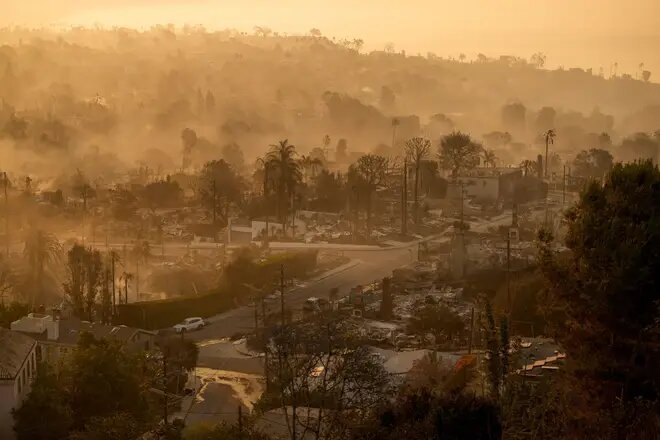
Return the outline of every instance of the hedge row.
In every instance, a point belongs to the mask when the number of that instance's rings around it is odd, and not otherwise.
[[[198,316],[207,317],[229,310],[235,305],[233,296],[223,291],[217,291],[213,293],[191,297],[180,297],[163,300],[139,302],[127,304],[121,304],[117,306],[118,324],[154,330],[169,327],[184,320],[185,318]]]
[[[259,287],[266,287],[269,283],[278,279],[281,265],[285,267],[285,279],[307,277],[317,266],[317,252],[307,252],[273,254],[263,261],[257,263],[246,257],[235,261],[228,266],[223,276],[219,287],[212,292],[204,295],[172,298],[164,300],[149,301],[118,305],[118,312],[117,323],[147,329],[159,329],[173,326],[186,318],[199,316],[205,318],[228,310],[249,298],[252,293],[243,283],[247,283]]]

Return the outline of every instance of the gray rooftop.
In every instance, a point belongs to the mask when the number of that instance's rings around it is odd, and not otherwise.
[[[0,328],[0,379],[14,379],[18,374],[20,369],[36,343],[35,340],[23,334],[2,328]]]

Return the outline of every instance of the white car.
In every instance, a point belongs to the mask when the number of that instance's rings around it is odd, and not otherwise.
[[[182,323],[176,324],[173,328],[175,332],[180,333],[183,331],[187,331],[198,330],[206,325],[205,321],[200,317],[192,317],[190,318],[186,318]]]

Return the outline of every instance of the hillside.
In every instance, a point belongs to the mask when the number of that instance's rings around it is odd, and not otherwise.
[[[330,151],[339,139],[347,139],[349,150],[366,152],[378,147],[382,153],[392,141],[391,119],[396,116],[401,122],[396,137],[398,143],[420,133],[434,140],[454,128],[466,131],[499,151],[502,163],[518,163],[521,158],[536,157],[540,133],[552,127],[557,131],[555,150],[570,157],[582,149],[621,144],[625,137],[638,132],[652,133],[660,127],[660,85],[627,77],[606,78],[581,69],[543,70],[542,56],[533,63],[511,57],[446,60],[430,54],[424,57],[384,51],[360,53],[361,41],[336,41],[320,36],[291,37],[263,32],[256,36],[227,31],[210,33],[200,28],[177,29],[160,27],[144,32],[126,29],[72,29],[63,33],[42,30],[0,29],[0,122],[2,150],[14,160],[10,167],[56,177],[59,171],[52,158],[67,156],[94,175],[94,161],[101,155],[106,176],[113,162],[117,172],[140,161],[171,170],[180,164],[182,129],[191,127],[199,139],[199,158],[217,157],[225,144],[238,143],[249,163],[279,138],[288,138],[303,152],[320,145],[326,133],[331,139]],[[623,159],[644,153],[629,153],[617,150]],[[649,135],[643,142],[658,142]]]

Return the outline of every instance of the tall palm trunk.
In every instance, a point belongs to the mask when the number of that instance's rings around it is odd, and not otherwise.
[[[372,210],[371,201],[371,190],[368,190],[366,196],[366,221],[367,239],[371,239],[371,214]]]
[[[418,161],[415,167],[414,190],[413,194],[414,200],[414,217],[415,225],[417,226],[419,222],[419,209],[418,196],[419,180],[419,176],[420,166]]]

